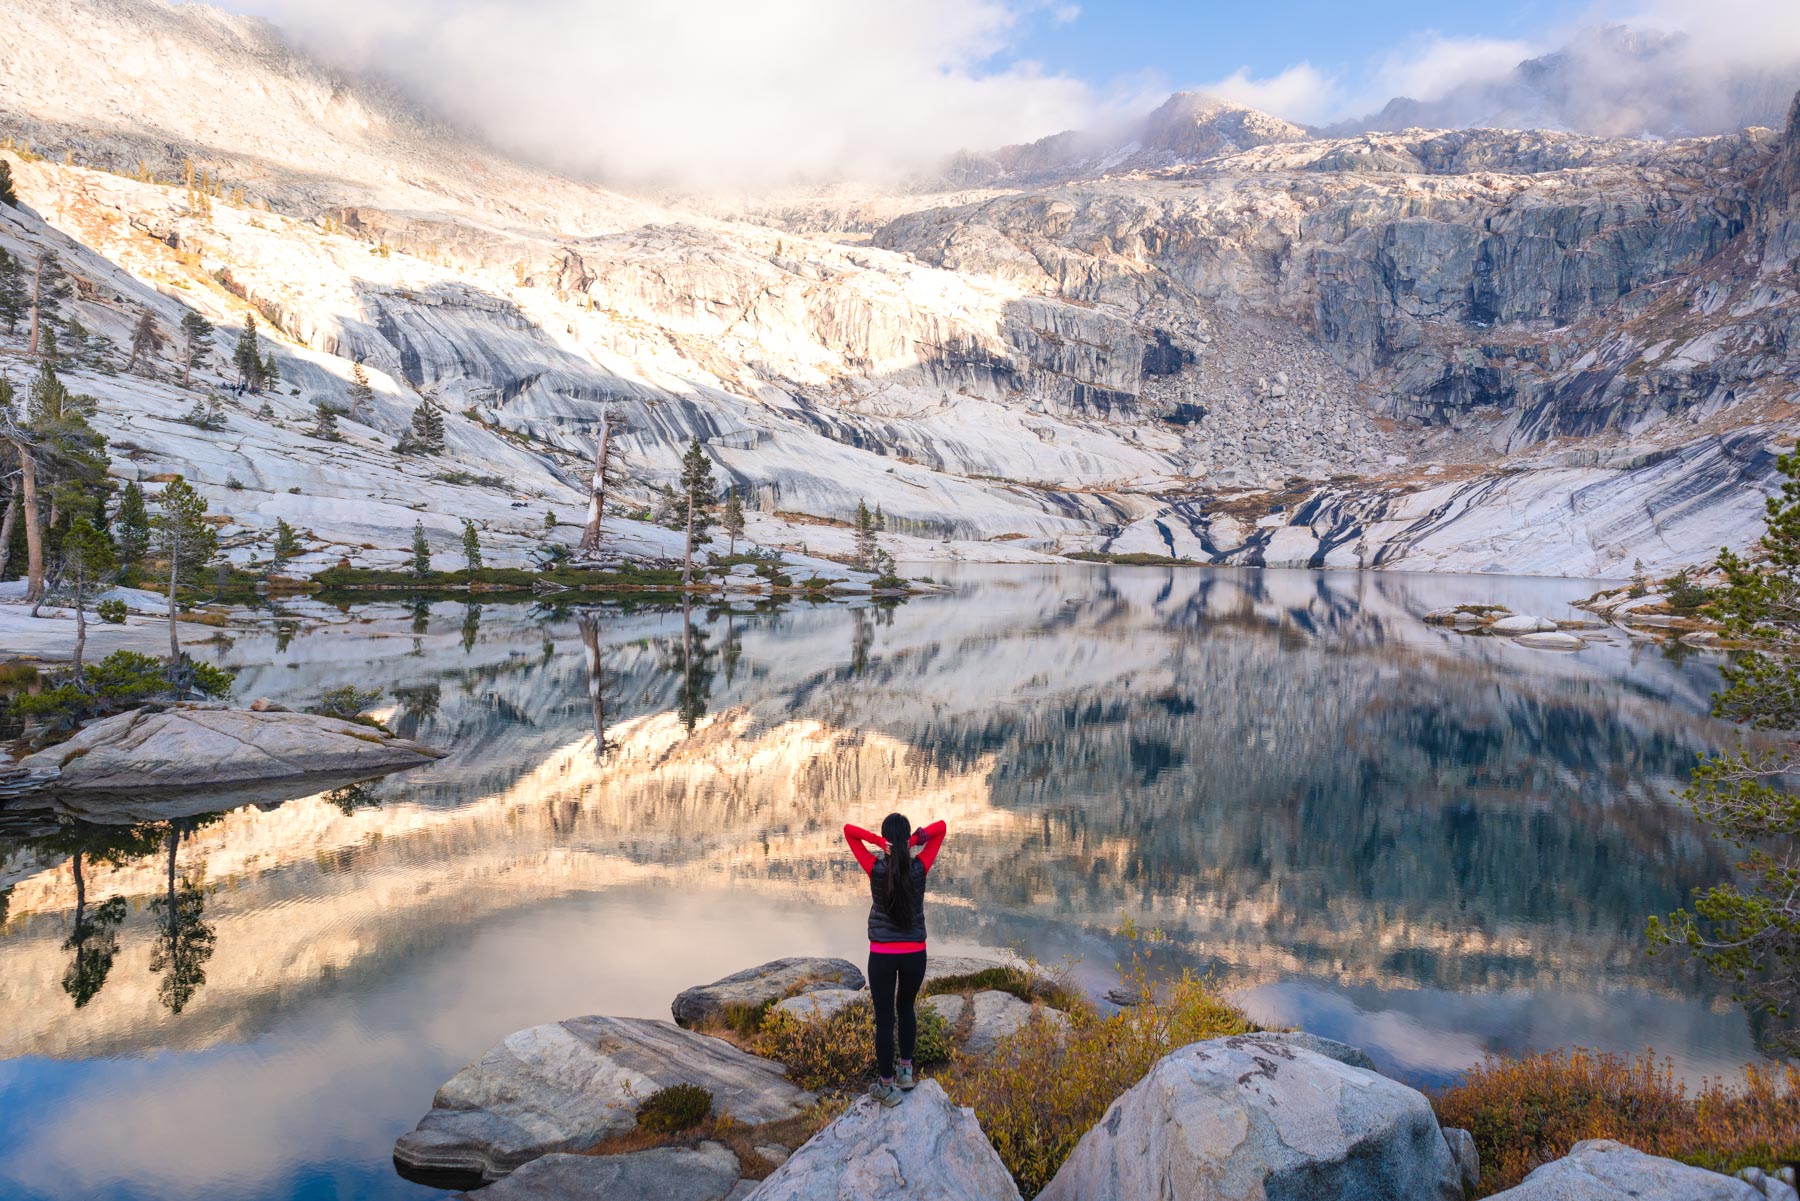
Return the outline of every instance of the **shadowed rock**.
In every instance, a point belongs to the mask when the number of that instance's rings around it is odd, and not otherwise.
[[[652,1020],[591,1016],[516,1031],[442,1086],[416,1129],[397,1140],[393,1157],[402,1174],[426,1180],[494,1180],[545,1154],[586,1149],[606,1137],[634,1129],[638,1105],[657,1090],[687,1082],[712,1093],[714,1114],[729,1112],[739,1122],[754,1124],[793,1117],[816,1099],[790,1083],[779,1065],[741,1051],[723,1041]]]
[[[1041,1196],[1042,1201],[1124,1201],[1145,1196],[1170,1201],[1390,1201],[1461,1201],[1461,1175],[1426,1097],[1405,1085],[1306,1049],[1299,1041],[1281,1036],[1245,1035],[1194,1043],[1163,1058],[1140,1082],[1113,1103],[1102,1120],[1082,1140]]]
[[[552,1154],[530,1162],[517,1171],[474,1195],[480,1201],[721,1201],[731,1195],[739,1180],[740,1167],[734,1154],[723,1145],[707,1141],[696,1148],[664,1147],[625,1155],[603,1156]],[[462,1194],[462,1201],[471,1201],[470,1194]]]
[[[1006,1169],[980,1129],[972,1111],[953,1105],[936,1082],[927,1078],[894,1109],[887,1109],[864,1097],[797,1151],[751,1195],[751,1201],[902,1201],[1018,1201],[1019,1193]]]
[[[847,960],[832,958],[793,957],[780,959],[731,974],[709,984],[683,990],[671,1005],[676,1024],[691,1028],[724,1021],[732,1012],[752,1009],[801,993],[837,989],[859,990],[867,986],[862,972]]]

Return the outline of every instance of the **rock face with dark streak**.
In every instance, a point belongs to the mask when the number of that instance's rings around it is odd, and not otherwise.
[[[1403,1084],[1318,1054],[1280,1036],[1246,1035],[1194,1043],[1163,1058],[1143,1079],[1114,1102],[1098,1124],[1079,1143],[1040,1198],[1044,1201],[1130,1201],[1152,1197],[1168,1201],[1387,1201],[1461,1201],[1461,1174],[1426,1097]]]

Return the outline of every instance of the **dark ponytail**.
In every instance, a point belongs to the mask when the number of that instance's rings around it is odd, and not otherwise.
[[[903,929],[911,924],[916,907],[917,893],[911,870],[912,862],[910,839],[912,831],[909,820],[902,814],[892,813],[882,822],[881,835],[888,845],[883,906],[891,922]]]

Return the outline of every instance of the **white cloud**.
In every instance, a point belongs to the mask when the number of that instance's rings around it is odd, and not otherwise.
[[[1335,81],[1308,63],[1300,62],[1275,75],[1259,79],[1251,76],[1247,68],[1241,68],[1226,78],[1201,86],[1200,90],[1297,122],[1315,122],[1324,120],[1331,115],[1337,102],[1338,89]]]
[[[1060,20],[1073,6],[1050,12],[1027,0],[688,0],[675,4],[592,3],[587,0],[384,0],[243,0],[332,62],[388,75],[459,122],[514,150],[572,171],[622,182],[699,185],[774,184],[789,178],[843,174],[880,176],[923,166],[960,147],[985,148],[1082,126],[1103,106],[1087,83],[1021,63],[996,61],[1031,20]]]
[[[1458,85],[1489,82],[1503,77],[1524,60],[1542,52],[1542,47],[1526,41],[1457,37],[1428,34],[1411,40],[1387,54],[1374,73],[1374,88],[1382,103],[1395,96],[1423,100],[1436,99]]]

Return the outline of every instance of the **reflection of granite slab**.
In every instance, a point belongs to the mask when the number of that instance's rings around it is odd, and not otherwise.
[[[392,765],[376,772],[334,773],[240,785],[187,789],[89,790],[49,790],[14,802],[15,807],[38,807],[100,825],[127,825],[148,821],[164,821],[232,810],[248,806],[270,809],[296,799],[372,781],[402,769]]]

